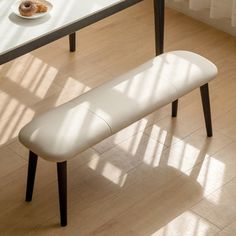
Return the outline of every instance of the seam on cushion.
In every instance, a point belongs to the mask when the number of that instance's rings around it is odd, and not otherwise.
[[[105,120],[94,112],[95,111],[90,110],[88,107],[81,105],[84,107],[90,112],[94,114],[97,118],[99,118],[105,122],[109,128],[112,135],[112,130],[110,126],[106,121],[107,120]]]
[[[176,93],[177,99],[179,98],[179,91],[178,90],[171,80],[167,79],[165,79],[166,81],[170,83],[170,84],[174,89]]]
[[[173,83],[171,80],[170,83],[172,85],[176,92],[177,98],[179,98],[179,92],[177,88]]]
[[[110,126],[106,121],[107,120],[105,120],[101,117],[95,113],[95,112],[90,109],[85,105],[83,104],[79,104],[74,101],[75,99],[71,101],[73,104],[78,105],[86,109],[91,113],[93,114],[98,118],[102,120],[106,123],[110,130],[110,131],[112,135],[112,130]],[[93,90],[90,90],[87,92],[91,91]],[[81,96],[84,94],[80,95]]]

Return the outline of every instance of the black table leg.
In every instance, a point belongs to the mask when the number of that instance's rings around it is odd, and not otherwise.
[[[165,10],[165,0],[154,0],[154,12],[155,30],[155,43],[156,55],[159,55],[163,53],[164,49],[164,28]]]
[[[165,0],[154,0],[154,12],[155,30],[155,45],[156,55],[159,55],[163,53],[164,51],[164,33],[165,15]],[[178,104],[178,100],[177,100],[172,103],[172,117],[176,117],[177,115]]]
[[[69,40],[70,52],[75,52],[76,50],[76,32],[73,33],[69,35]]]

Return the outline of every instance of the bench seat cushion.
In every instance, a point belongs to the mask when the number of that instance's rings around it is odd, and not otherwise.
[[[73,100],[61,106],[57,107],[45,113],[34,119],[21,130],[19,137],[20,140],[25,146],[45,159],[51,161],[61,161],[74,156],[79,152],[85,150],[96,143],[111,135],[110,127],[106,123],[105,121],[86,108],[74,103]]]
[[[75,99],[75,102],[88,108],[104,119],[109,125],[111,127],[112,133],[115,133],[123,128],[158,109],[159,108],[179,98],[215,78],[217,73],[217,69],[215,65],[204,57],[194,53],[186,51],[173,51],[175,52],[166,53],[151,60],[131,71],[95,89],[91,92],[86,93]]]
[[[176,51],[163,54],[151,60],[131,71],[88,92],[57,108],[51,110],[43,115],[36,118],[23,128],[19,134],[19,138],[22,143],[31,150],[47,160],[60,162],[69,159],[112,134],[124,128],[143,117],[153,112],[157,109],[177,99],[198,87],[207,83],[215,77],[217,73],[217,68],[213,63],[199,55],[188,51]]]

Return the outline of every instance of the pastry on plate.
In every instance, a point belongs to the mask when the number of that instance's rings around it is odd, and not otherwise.
[[[48,8],[46,4],[41,1],[37,0],[24,0],[26,1],[22,1],[19,6],[19,11],[22,16],[26,16],[28,17],[32,16],[36,13],[43,13],[47,12]]]

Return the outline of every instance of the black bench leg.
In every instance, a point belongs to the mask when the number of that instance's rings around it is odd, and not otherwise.
[[[76,32],[73,33],[69,35],[69,40],[70,52],[75,52],[76,50]]]
[[[61,226],[66,226],[67,224],[67,162],[65,161],[63,162],[58,162],[57,165],[58,184],[59,195],[60,213]]]
[[[177,117],[178,104],[178,100],[176,100],[172,102],[172,117]]]
[[[208,84],[206,84],[200,87],[202,103],[204,114],[206,128],[207,134],[208,137],[212,137],[213,134],[212,129],[211,113],[210,104],[209,91]]]
[[[27,183],[26,192],[26,196],[25,200],[28,202],[30,202],[32,199],[34,184],[36,171],[38,156],[34,153],[31,150],[29,153],[28,170]]]

